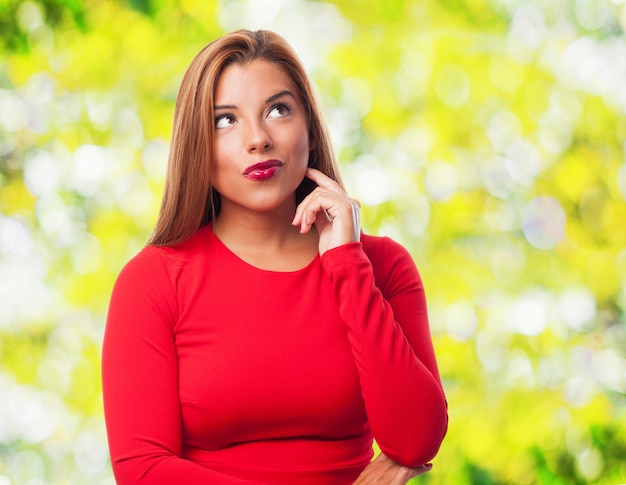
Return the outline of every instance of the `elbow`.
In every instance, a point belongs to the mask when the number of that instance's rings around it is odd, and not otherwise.
[[[435,436],[432,436],[428,439],[410,446],[405,449],[387,450],[381,445],[381,451],[398,464],[411,468],[415,468],[431,462],[437,454],[442,444],[445,433],[445,428]]]
[[[154,485],[164,483],[164,474],[169,462],[175,459],[173,455],[166,454],[161,456],[137,456],[114,459],[112,456],[112,469],[117,485]]]
[[[448,429],[448,421],[447,404],[444,400],[440,407],[421,420],[419,426],[413,429],[415,430],[410,437],[406,437],[405,445],[401,447],[387,447],[382,443],[378,443],[383,453],[397,463],[410,468],[415,468],[431,462],[438,453]]]

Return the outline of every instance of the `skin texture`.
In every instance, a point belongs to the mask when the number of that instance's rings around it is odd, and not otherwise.
[[[417,468],[410,468],[399,465],[382,453],[367,466],[354,483],[354,485],[368,485],[372,484],[391,485],[402,485],[406,484],[408,480],[415,477],[426,473],[432,469],[432,464],[427,464]]]
[[[218,79],[215,96],[216,130],[213,174],[213,185],[221,195],[223,213],[229,211],[250,212],[272,212],[285,206],[293,210],[293,193],[304,177],[309,153],[308,129],[304,107],[298,96],[295,85],[283,71],[267,61],[257,60],[245,65],[234,64],[227,67]],[[242,176],[247,167],[271,159],[280,161],[281,165],[271,179],[258,181]]]

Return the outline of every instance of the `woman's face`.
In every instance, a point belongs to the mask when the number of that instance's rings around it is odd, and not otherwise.
[[[280,209],[295,211],[295,190],[304,178],[310,152],[307,120],[304,106],[290,77],[273,63],[262,60],[256,60],[244,65],[232,64],[225,68],[218,78],[215,91],[215,134],[213,158],[212,183],[221,196],[221,214],[233,209],[248,212],[267,212]]]

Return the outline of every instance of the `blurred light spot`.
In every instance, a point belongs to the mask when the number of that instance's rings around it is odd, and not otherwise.
[[[415,194],[407,200],[401,215],[402,226],[407,233],[414,237],[419,237],[425,232],[428,226],[431,212],[429,199],[424,194]],[[397,218],[396,220],[395,224],[398,224]]]
[[[505,153],[507,149],[521,138],[521,125],[518,118],[514,113],[507,111],[500,111],[491,116],[487,125],[486,134],[494,148],[501,153]]]
[[[587,347],[577,346],[572,349],[568,364],[570,377],[567,379],[565,387],[565,396],[572,406],[578,407],[585,406],[593,397],[598,391],[598,387],[591,374],[591,364],[594,352]],[[578,442],[579,449],[569,448],[573,455],[590,444],[586,442]],[[585,440],[589,439],[585,435]],[[568,447],[572,444],[568,442]]]
[[[508,342],[504,339],[503,334],[490,331],[480,331],[475,340],[476,344],[477,354],[482,365],[487,371],[495,372],[502,369],[504,364],[508,359]]]
[[[106,442],[102,437],[90,430],[86,430],[79,435],[74,444],[74,455],[76,464],[81,471],[89,475],[93,475],[103,470],[107,464],[108,456],[108,450]]]
[[[104,178],[107,173],[112,162],[111,158],[105,149],[99,146],[87,144],[79,146],[74,153],[73,168],[71,176],[71,184],[73,188],[83,196],[90,196],[95,194],[99,189]]]
[[[467,340],[473,336],[478,326],[478,318],[473,305],[469,302],[462,300],[447,306],[444,315],[444,323],[447,333],[456,339],[462,341]]]
[[[377,158],[371,155],[361,155],[353,163],[346,167],[347,179],[353,181],[355,196],[359,200],[365,205],[371,206],[380,204],[390,199],[394,193],[394,185],[392,177],[388,169],[384,169]]]
[[[129,108],[123,110],[114,120],[111,127],[112,128],[110,145],[134,150],[138,150],[142,148],[144,143],[144,131],[142,121],[134,110]]]
[[[501,284],[511,284],[516,282],[523,274],[526,267],[526,259],[523,253],[515,246],[510,244],[506,245],[501,245],[492,253],[491,260],[492,271],[497,281]]]
[[[594,294],[588,288],[579,288],[566,291],[559,297],[558,308],[561,317],[570,328],[577,331],[583,330],[587,326],[592,325],[596,312],[596,300]]]
[[[55,100],[55,83],[53,78],[46,73],[37,73],[30,77],[23,91],[24,100],[29,107],[29,113],[28,128],[33,132],[39,134],[45,134],[50,132],[52,126],[55,122],[54,104]]]
[[[292,46],[310,73],[317,67],[323,67],[330,48],[338,42],[349,42],[352,36],[352,24],[342,16],[340,10],[335,5],[321,2],[302,2],[263,0],[259,2],[255,0],[220,0],[217,8],[220,25],[227,31],[231,31],[241,28],[255,29],[260,28],[268,28],[282,35]]]
[[[41,360],[37,368],[37,376],[44,388],[58,393],[64,395],[68,390],[70,382],[70,375],[72,368],[72,364],[66,353],[58,349],[53,348],[49,348],[46,353],[46,357]]]
[[[357,114],[350,110],[342,107],[337,108],[331,108],[326,111],[327,120],[329,128],[329,132],[334,146],[339,150],[344,147],[350,147],[358,144],[361,136],[361,121]]]
[[[10,433],[29,443],[39,443],[51,436],[58,424],[59,414],[65,405],[59,395],[51,392],[37,390],[23,385],[10,388],[7,393],[7,408],[2,411],[6,414],[5,418],[10,419],[12,427]]]
[[[586,37],[579,37],[568,45],[557,66],[556,71],[559,79],[559,83],[573,90],[584,90],[593,94],[604,96],[612,102],[619,104],[622,108],[626,107],[626,90],[623,80],[626,69],[623,59],[626,55],[626,46],[621,40],[608,38],[601,40],[590,36]]]
[[[24,100],[30,104],[44,105],[55,100],[55,79],[45,72],[41,72],[33,75],[29,78],[24,90]]]
[[[44,233],[54,237],[54,243],[59,246],[66,246],[74,244],[81,239],[85,231],[85,225],[82,214],[77,207],[69,207],[57,193],[49,193],[43,195],[38,201],[36,207],[36,212],[38,221]]]
[[[563,238],[565,234],[566,216],[560,204],[555,198],[546,196],[540,196],[534,198],[527,204],[523,218],[522,227],[525,236],[531,245],[540,249],[550,249],[556,246]]]
[[[570,127],[564,128],[562,124],[555,120],[550,116],[542,116],[538,123],[537,134],[538,143],[546,152],[553,154],[559,154],[561,153],[570,146],[572,139],[572,132]]]
[[[551,301],[548,293],[540,290],[532,290],[526,292],[516,301],[511,309],[511,315],[510,324],[515,332],[525,335],[532,336],[539,335],[545,328],[547,324],[547,320]]]
[[[169,144],[163,140],[153,139],[146,145],[142,153],[142,162],[147,174],[150,179],[159,181],[164,180],[166,172],[169,150]]]
[[[596,391],[595,383],[584,376],[572,376],[566,381],[565,390],[566,398],[571,405],[577,407],[582,407],[589,403]]]
[[[345,80],[342,86],[342,95],[339,103],[351,110],[360,118],[364,117],[370,110],[372,102],[372,94],[369,85],[365,80],[353,77]]]
[[[514,388],[524,387],[527,388],[533,388],[535,381],[533,367],[531,361],[525,353],[520,351],[514,351],[507,357],[506,381],[508,386]]]
[[[609,24],[613,17],[611,7],[608,2],[595,0],[575,0],[574,5],[574,10],[578,23],[586,29],[591,30],[610,28]]]
[[[514,14],[508,41],[509,49],[515,53],[521,54],[519,47],[524,47],[531,51],[537,49],[544,41],[546,34],[546,26],[543,14],[538,8],[528,5],[517,8]]]
[[[415,171],[418,171],[425,165],[435,137],[428,127],[414,126],[410,126],[398,135],[397,140],[397,144],[400,150],[407,154],[411,164],[405,168]],[[624,178],[626,179],[626,174]]]
[[[492,229],[505,232],[510,231],[515,227],[516,227],[517,217],[515,210],[508,204],[496,199],[488,198],[485,203],[483,214],[487,225]]]
[[[86,109],[88,117],[95,127],[103,130],[111,126],[113,112],[113,103],[110,99],[98,94],[92,93],[87,93],[85,96]]]
[[[73,256],[74,268],[77,273],[84,274],[92,273],[98,270],[102,262],[102,249],[99,241],[93,234],[85,233],[81,240],[77,243],[73,249]]]
[[[562,126],[565,122],[567,127],[580,118],[583,113],[583,106],[578,94],[574,92],[565,89],[553,88],[550,94],[549,102],[550,104],[550,111],[554,113],[556,119],[562,119],[561,124]]]
[[[506,163],[504,157],[490,157],[481,166],[482,175],[481,178],[484,185],[488,192],[493,196],[505,200],[514,189],[514,184],[510,177],[510,176],[506,169]]]
[[[405,92],[411,96],[418,96],[427,91],[433,68],[432,58],[434,54],[433,43],[421,37],[420,39],[412,39],[408,41],[402,54],[401,63],[402,70],[401,72],[406,79],[405,83],[406,87]]]
[[[56,296],[50,288],[46,286],[44,278],[46,269],[40,257],[36,254],[31,253],[28,257],[13,261],[5,261],[0,267],[0,281],[5,282],[0,287],[0,328],[14,325],[18,328],[32,321],[42,320],[47,321],[48,317]]]
[[[537,366],[537,372],[538,384],[543,388],[555,389],[561,386],[565,380],[566,376],[566,371],[563,365],[562,359],[560,355],[554,356],[543,356],[540,360]]]
[[[139,173],[132,173],[116,181],[112,189],[115,195],[118,205],[124,212],[137,218],[142,219],[146,222],[148,218],[151,218],[157,207],[158,202],[152,192],[146,178]]]
[[[602,457],[599,451],[594,448],[589,448],[576,455],[576,466],[583,478],[589,482],[595,481],[602,473],[604,466]]]
[[[456,108],[461,106],[468,102],[470,94],[470,79],[462,66],[455,64],[447,64],[442,67],[440,71],[436,74],[435,81],[435,89],[438,96],[441,101],[448,106]]]
[[[622,393],[626,393],[626,359],[622,358],[614,349],[604,349],[596,352],[593,356],[591,364],[593,375],[601,385],[607,389]]]
[[[61,179],[61,170],[58,162],[50,152],[42,150],[38,150],[33,157],[26,160],[24,167],[24,181],[29,191],[35,196],[39,196],[45,193],[57,190],[59,187]]]
[[[457,190],[458,182],[457,172],[455,168],[451,163],[442,161],[437,161],[428,165],[425,176],[425,185],[428,192],[434,200],[443,202],[454,196]]]
[[[8,476],[4,475],[0,475],[0,485],[12,485],[11,479]]]
[[[18,8],[16,17],[17,17],[18,24],[23,32],[27,32],[35,30],[43,25],[43,13],[39,5],[31,1],[26,0],[21,3]]]
[[[536,176],[540,173],[541,167],[541,159],[539,154],[535,147],[530,143],[522,140],[515,141],[505,150],[506,154],[504,161],[505,167],[511,179],[523,186],[533,186]]]
[[[25,102],[13,92],[8,90],[0,89],[0,113],[3,113],[0,117],[0,129],[10,133],[19,131],[23,129],[27,126],[29,114],[28,113],[28,108]]]
[[[6,255],[26,256],[30,253],[33,247],[33,242],[30,233],[23,223],[15,219],[10,218],[6,218],[0,215],[0,252]]]
[[[255,29],[262,28],[272,22],[280,10],[283,2],[280,0],[259,0],[247,2],[245,1],[228,1],[220,0],[218,3],[219,21],[222,26],[228,26],[228,30],[240,28],[242,24],[249,23],[251,29]]]
[[[14,456],[9,457],[5,466],[8,470],[10,475],[16,484],[27,484],[32,483],[35,485],[43,485],[39,480],[45,477],[45,464],[41,455],[32,450],[18,451]]]

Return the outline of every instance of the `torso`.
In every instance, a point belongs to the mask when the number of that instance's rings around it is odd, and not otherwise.
[[[181,262],[180,268],[172,277],[176,282],[180,315],[174,329],[178,359],[179,387],[185,450],[198,461],[208,460],[213,468],[245,462],[255,470],[253,475],[276,459],[275,453],[288,454],[295,468],[313,467],[325,462],[343,466],[347,471],[361,467],[370,457],[371,441],[356,369],[345,329],[334,300],[331,284],[316,256],[294,271],[274,271],[253,266],[234,253],[206,229],[201,237],[207,251],[195,255],[192,265]],[[255,458],[248,457],[253,449]]]

